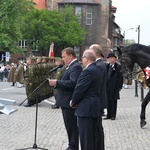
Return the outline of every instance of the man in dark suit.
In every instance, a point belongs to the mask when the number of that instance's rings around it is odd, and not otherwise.
[[[107,76],[107,70],[106,65],[102,60],[102,50],[101,46],[97,44],[94,44],[90,46],[90,50],[91,49],[95,52],[96,56],[96,62],[95,62],[96,64],[100,69],[99,75],[100,73],[103,77],[102,82],[102,87],[100,93],[101,93],[100,96],[100,107],[101,105],[100,111],[102,116],[104,113],[104,109],[107,108],[107,96],[106,92]],[[105,149],[104,142],[104,133],[102,123],[102,117],[99,117],[97,121],[97,123],[95,127],[97,131],[96,132],[96,148],[94,149],[98,150],[101,149],[99,150]],[[100,141],[98,140],[99,138],[100,140]]]
[[[97,121],[97,118],[101,116],[100,109],[100,92],[102,85],[102,77],[100,73],[100,68],[96,66],[95,62],[96,58],[95,54],[93,50],[85,50],[82,57],[82,61],[83,65],[85,68],[80,75],[71,101],[70,104],[73,108],[75,107],[76,109],[75,114],[78,118],[79,134],[80,136],[81,150],[95,150],[95,140],[96,142],[95,136],[96,128],[95,130],[95,125]],[[99,150],[101,150],[100,147]]]
[[[50,85],[55,87],[57,89],[56,104],[61,107],[64,122],[68,136],[69,144],[68,143],[69,147],[68,146],[67,150],[78,150],[79,146],[79,137],[78,132],[77,119],[75,115],[74,117],[75,109],[71,108],[69,104],[72,97],[77,80],[82,70],[82,68],[78,61],[77,60],[74,50],[71,48],[65,48],[62,52],[62,60],[66,67],[63,72],[61,77],[60,80],[55,79],[49,80]]]
[[[102,55],[102,50],[101,46],[97,44],[94,44],[90,46],[90,50],[91,49],[95,52],[96,56],[96,65],[101,68],[101,72],[99,73],[103,74],[103,81],[102,86],[103,88],[101,90],[101,99],[100,97],[101,101],[101,114],[103,115],[104,112],[102,111],[107,108],[107,95],[106,91],[107,77],[107,72],[106,63],[103,62],[102,57],[103,53]]]
[[[109,62],[107,66],[107,98],[108,104],[107,113],[107,117],[104,119],[108,119],[115,120],[116,116],[117,108],[117,100],[120,99],[119,92],[122,88],[123,82],[123,77],[121,71],[121,66],[117,63],[116,62],[116,58],[115,54],[111,52],[110,54],[109,52],[107,59],[108,57],[108,62]]]

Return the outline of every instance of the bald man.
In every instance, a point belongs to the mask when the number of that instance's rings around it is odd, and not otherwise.
[[[100,99],[100,93],[102,86],[102,77],[100,73],[100,68],[96,66],[95,62],[96,58],[96,56],[93,50],[85,50],[82,57],[82,61],[84,68],[79,77],[73,95],[71,103],[70,102],[71,107],[76,108],[75,115],[78,119],[79,133],[81,145],[81,149],[84,150],[95,150],[96,144],[96,140],[100,141],[100,139],[97,139],[95,137],[97,129],[95,127],[97,123],[97,119],[101,117],[100,109],[100,107],[101,109],[99,97]],[[100,150],[104,150],[99,147],[98,148]]]

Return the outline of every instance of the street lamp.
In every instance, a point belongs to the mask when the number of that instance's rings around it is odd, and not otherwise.
[[[143,101],[144,97],[144,93],[143,84],[141,81],[141,101]],[[138,25],[138,28],[137,26],[136,30],[138,33],[138,44],[140,44],[140,25]]]
[[[128,30],[133,30],[135,28],[130,28],[126,30],[125,30],[123,34],[124,38],[124,46],[126,44],[125,39],[125,32],[130,31]]]
[[[139,24],[137,29],[138,33],[138,44],[140,44],[140,26]]]

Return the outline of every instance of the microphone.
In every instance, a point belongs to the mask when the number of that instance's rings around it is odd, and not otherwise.
[[[49,71],[49,73],[55,72],[58,68],[62,68],[63,66],[63,64],[61,64],[57,66]]]

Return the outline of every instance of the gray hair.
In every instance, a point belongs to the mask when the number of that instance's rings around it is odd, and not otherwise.
[[[86,50],[85,50],[83,55],[91,61],[95,61],[96,60],[96,56],[93,50],[89,49],[88,49]]]

